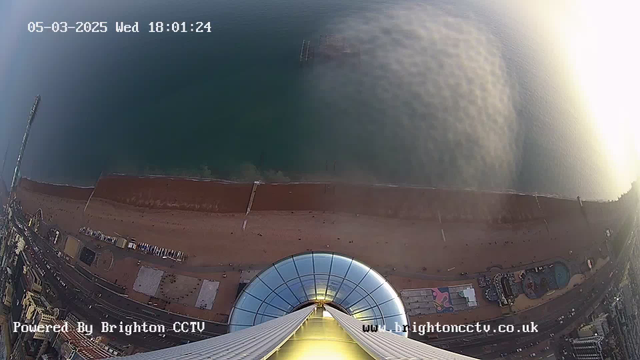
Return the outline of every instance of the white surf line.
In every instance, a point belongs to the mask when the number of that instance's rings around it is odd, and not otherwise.
[[[444,242],[446,242],[446,237],[443,229],[441,227],[441,231],[442,237]]]

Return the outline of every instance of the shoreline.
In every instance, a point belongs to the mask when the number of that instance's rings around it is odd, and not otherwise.
[[[145,209],[183,210],[208,213],[239,214],[259,213],[265,211],[338,213],[410,220],[426,220],[441,224],[454,223],[515,224],[537,221],[545,222],[554,218],[573,216],[584,217],[587,221],[607,213],[618,213],[629,206],[637,192],[635,187],[614,201],[595,201],[565,198],[557,196],[467,189],[451,189],[383,184],[358,184],[342,182],[243,182],[226,180],[157,176],[133,176],[121,174],[102,175],[94,187],[78,187],[70,185],[44,183],[22,178],[17,189],[56,197],[84,202],[84,212],[89,208],[91,203],[102,200]]]
[[[577,198],[559,194],[536,192],[524,192],[512,189],[497,189],[465,188],[449,187],[443,186],[439,187],[413,184],[371,183],[352,181],[329,180],[289,181],[269,181],[257,180],[253,181],[249,180],[237,180],[207,177],[184,176],[168,175],[138,175],[122,173],[109,173],[102,176],[96,180],[93,186],[84,186],[65,183],[50,182],[37,180],[32,179],[28,177],[22,177],[20,181],[21,183],[25,180],[34,183],[49,186],[61,187],[86,190],[94,190],[102,178],[143,179],[156,179],[178,181],[187,181],[208,183],[229,184],[243,185],[252,184],[256,182],[267,185],[345,185],[362,187],[383,188],[397,188],[436,191],[461,192],[500,195],[515,195],[550,198],[554,199],[576,201]],[[629,184],[629,189],[625,192],[620,194],[617,199],[585,199],[581,198],[583,202],[600,203],[606,203],[615,202],[625,195],[632,191],[633,184]]]

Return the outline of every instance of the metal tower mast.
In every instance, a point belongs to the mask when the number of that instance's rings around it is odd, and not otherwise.
[[[3,159],[2,170],[0,170],[0,176],[4,173],[5,163],[6,165],[6,160],[9,148],[10,142],[11,141],[8,141],[6,149],[4,155]]]
[[[20,169],[23,156],[25,150],[29,135],[31,127],[40,101],[40,95],[35,96],[35,100],[30,112],[27,125],[16,164],[10,190],[10,195],[13,194],[18,184],[20,177]]]

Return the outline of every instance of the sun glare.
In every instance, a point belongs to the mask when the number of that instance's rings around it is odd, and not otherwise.
[[[637,160],[640,155],[640,133],[638,104],[638,88],[640,80],[638,68],[640,66],[637,35],[640,31],[638,15],[639,5],[634,1],[621,1],[605,2],[589,0],[585,1],[575,1],[566,23],[565,41],[571,67],[574,71],[573,75],[599,137],[599,144],[610,165],[613,181],[626,183],[636,177]]]

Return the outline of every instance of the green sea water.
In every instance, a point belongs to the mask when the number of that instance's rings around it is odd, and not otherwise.
[[[551,57],[552,49],[520,22],[521,13],[502,13],[498,2],[374,1],[178,1],[94,2],[63,0],[52,3],[29,0],[0,3],[0,90],[1,149],[9,143],[8,163],[1,175],[8,183],[33,97],[40,93],[42,101],[26,152],[22,174],[37,180],[88,185],[105,173],[164,174],[275,181],[333,179],[363,182],[512,190],[610,199],[626,189],[609,186],[610,166],[598,154],[594,132],[585,121],[580,103],[558,76],[565,66]],[[361,49],[360,65],[336,61],[300,67],[299,54],[303,38],[316,44],[320,35],[340,34]],[[27,24],[33,21],[52,22],[107,21],[108,33],[30,33]],[[149,22],[211,23],[211,33],[149,33]],[[117,21],[140,24],[141,33],[115,33]]]

